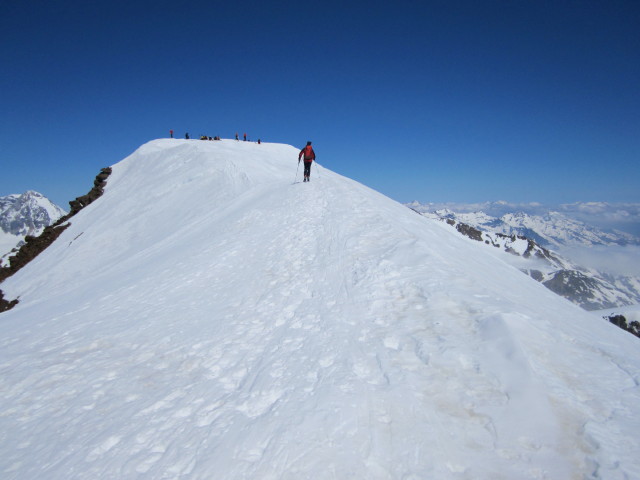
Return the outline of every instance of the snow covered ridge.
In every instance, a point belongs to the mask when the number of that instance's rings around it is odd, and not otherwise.
[[[161,140],[148,143],[114,166],[102,196],[75,215],[70,225],[50,247],[1,285],[9,298],[22,299],[14,309],[0,314],[0,469],[2,480],[114,478],[405,479],[605,479],[640,478],[640,351],[637,338],[561,298],[441,222],[432,221],[360,184],[314,164],[310,183],[296,183],[297,147],[229,141]]]

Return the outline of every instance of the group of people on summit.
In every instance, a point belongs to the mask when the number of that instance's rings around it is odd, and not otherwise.
[[[312,162],[315,160],[316,156],[312,146],[312,142],[308,141],[305,147],[299,152],[298,159],[298,166],[303,159],[304,167],[303,182],[310,182],[310,174]],[[220,136],[213,137],[201,135],[200,140],[221,140]],[[245,132],[243,136],[243,141],[247,141],[247,135]],[[236,131],[235,138],[238,142],[240,137]],[[173,130],[170,130],[170,138],[174,138],[173,134]],[[190,139],[188,131],[185,135],[185,139]],[[257,143],[261,145],[261,140],[258,139]]]

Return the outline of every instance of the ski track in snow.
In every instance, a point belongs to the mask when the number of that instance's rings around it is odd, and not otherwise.
[[[220,168],[221,182],[208,167],[195,168],[191,156],[223,148],[226,155],[253,150],[251,144],[150,143],[135,161],[157,163],[171,152],[171,168],[141,179],[133,162],[116,165],[106,193],[49,251],[31,264],[23,276],[6,282],[7,291],[26,296],[18,308],[0,316],[4,332],[0,340],[0,471],[5,479],[133,478],[388,479],[607,479],[640,478],[637,455],[639,361],[633,338],[597,322],[504,264],[488,261],[480,248],[363,186],[314,165],[310,183],[296,183],[268,163],[246,173],[239,158]],[[108,201],[152,179],[156,200],[140,204],[140,215],[125,220],[107,209],[131,210],[140,197]],[[74,278],[71,271],[54,272],[50,258],[76,259],[71,269],[96,275]],[[164,213],[179,194],[164,198],[177,184],[189,189],[192,198]],[[274,147],[273,157],[295,166],[295,149]],[[90,229],[101,214],[105,230],[97,234]],[[45,295],[31,294],[58,279]],[[28,280],[27,273],[43,271],[38,280]],[[106,248],[117,241],[124,249]]]

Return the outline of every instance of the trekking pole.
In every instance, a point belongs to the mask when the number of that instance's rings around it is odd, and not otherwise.
[[[313,162],[316,164],[316,171],[318,176],[318,180],[320,177],[319,172],[319,168],[317,164],[317,162]]]
[[[296,175],[294,179],[294,184],[297,180],[297,174],[299,170],[300,162],[300,161],[299,159],[298,166],[296,171]]]

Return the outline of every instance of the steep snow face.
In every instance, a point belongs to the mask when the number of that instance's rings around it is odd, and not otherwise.
[[[637,338],[563,300],[468,239],[351,180],[314,165],[310,183],[295,183],[298,150],[290,146],[229,141],[160,140],[148,143],[114,167],[103,196],[73,217],[72,224],[49,249],[1,285],[6,298],[20,297],[20,305],[0,316],[0,471],[4,479],[165,478],[203,478],[550,479],[639,478],[640,359]]]

